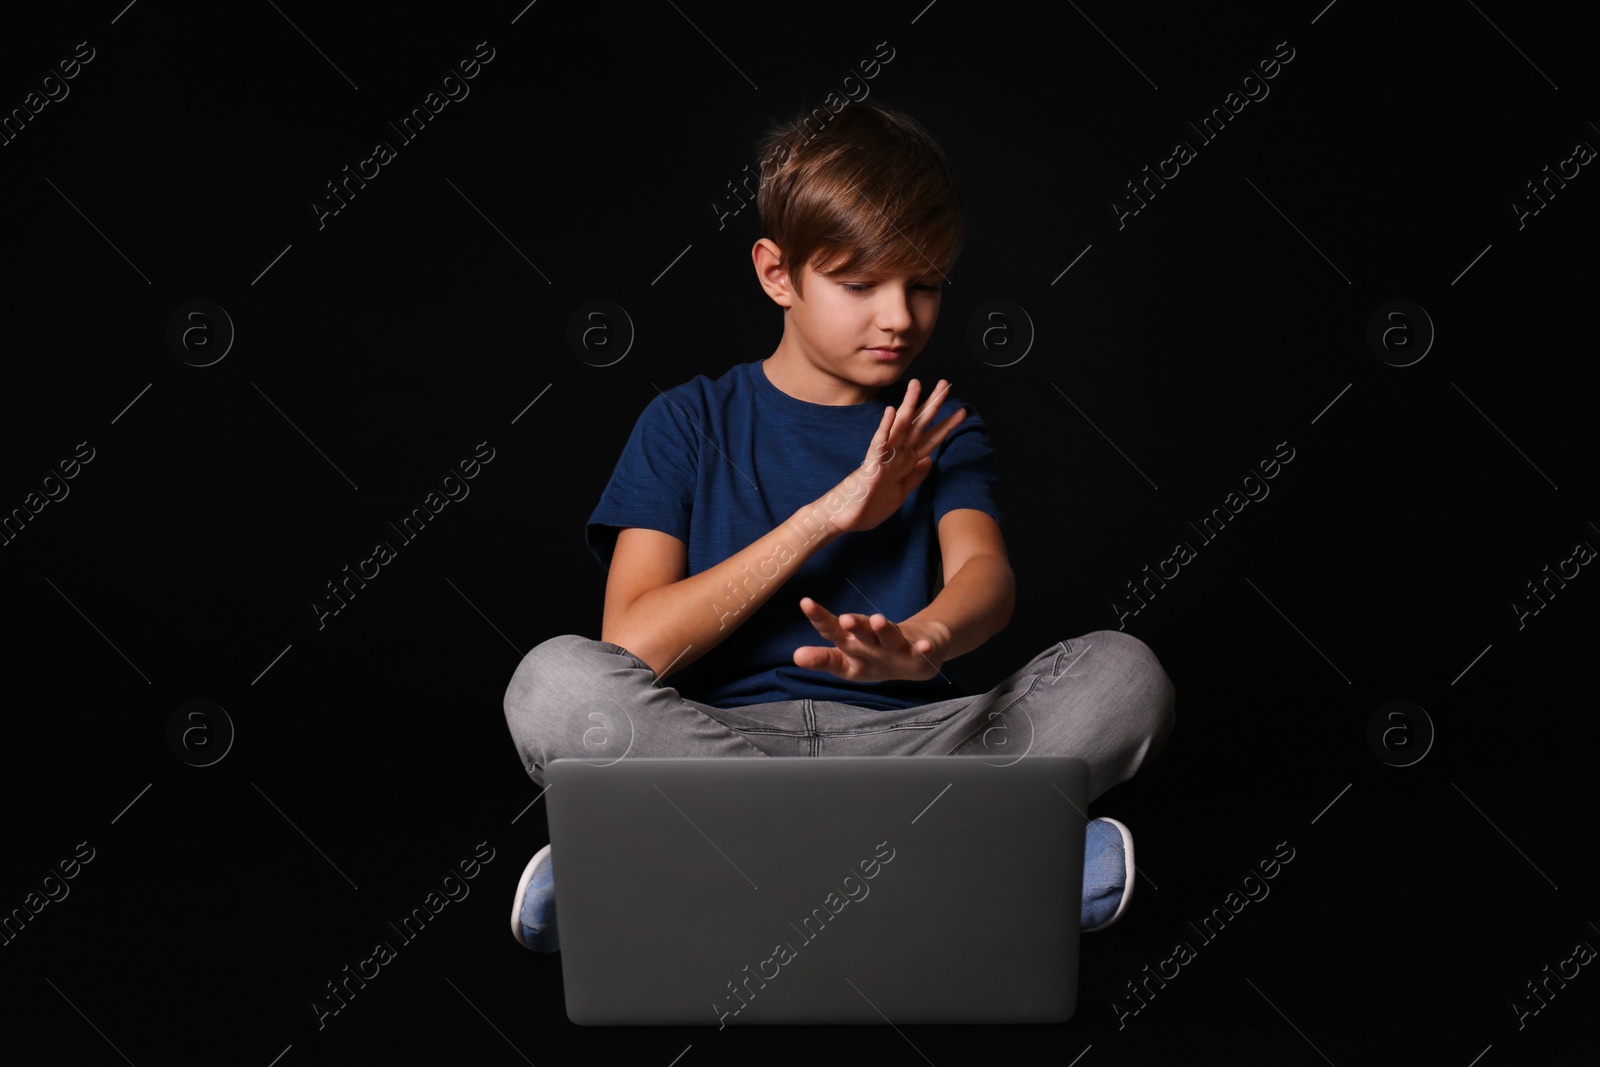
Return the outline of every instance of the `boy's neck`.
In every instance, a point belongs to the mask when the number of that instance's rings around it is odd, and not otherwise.
[[[795,399],[824,406],[846,406],[864,404],[873,400],[883,387],[877,385],[863,384],[819,368],[802,353],[781,346],[761,364],[768,381],[776,388]]]

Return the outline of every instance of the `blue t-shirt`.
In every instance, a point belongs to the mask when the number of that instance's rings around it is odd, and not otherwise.
[[[769,534],[801,507],[821,499],[864,461],[885,408],[903,399],[904,385],[891,386],[866,404],[824,406],[794,398],[771,383],[760,360],[733,366],[717,380],[702,374],[653,398],[642,412],[586,529],[587,545],[607,570],[621,528],[642,527],[669,533],[687,545],[687,575],[705,571]],[[807,595],[836,615],[881,613],[897,624],[927,607],[943,584],[937,522],[952,509],[977,509],[1001,521],[995,495],[996,478],[985,424],[971,409],[934,453],[934,468],[896,513],[872,530],[845,534],[812,555],[795,571],[791,562],[775,575],[789,577],[755,613],[730,590],[704,608],[738,628],[714,648],[670,678],[682,696],[717,708],[807,698],[881,710],[910,707],[971,694],[959,673],[947,662],[932,680],[861,683],[794,665],[792,652],[801,645],[829,646],[797,605]],[[953,396],[946,399],[932,426],[964,406]],[[752,567],[749,589],[761,588],[762,577]]]

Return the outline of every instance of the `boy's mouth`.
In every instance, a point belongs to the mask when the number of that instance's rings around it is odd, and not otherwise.
[[[874,358],[883,361],[894,361],[902,358],[909,352],[909,348],[904,346],[896,347],[880,347],[866,349]]]

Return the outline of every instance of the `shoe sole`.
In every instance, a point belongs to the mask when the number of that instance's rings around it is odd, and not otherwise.
[[[1084,933],[1101,931],[1116,923],[1126,910],[1133,894],[1136,873],[1133,838],[1130,830],[1126,825],[1115,819],[1107,817],[1099,817],[1105,822],[1117,828],[1122,838],[1125,866],[1124,890],[1116,910],[1111,917],[1099,925],[1083,929]]]
[[[514,899],[510,917],[510,929],[517,943],[526,949],[534,951],[523,939],[520,917],[526,890],[540,864],[548,858],[551,846],[548,844],[535,853],[528,863],[521,875]]]

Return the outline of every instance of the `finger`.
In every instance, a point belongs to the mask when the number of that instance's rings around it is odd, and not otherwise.
[[[847,655],[859,659],[876,659],[882,657],[883,643],[879,634],[865,616],[849,616],[850,625],[848,629],[842,629],[834,643]]]
[[[874,646],[878,644],[876,630],[872,624],[871,620],[858,614],[848,614],[840,618],[840,627],[844,634],[865,645]]]
[[[907,430],[913,422],[917,409],[917,401],[921,394],[920,382],[913,378],[907,385],[903,399],[890,432],[890,443],[897,443],[903,439]]]
[[[939,383],[921,406],[913,423],[920,430],[925,429],[927,424],[931,421],[948,396],[952,385],[947,380],[941,379]]]
[[[936,427],[932,424],[939,410],[948,398],[948,390],[936,392],[918,416],[914,440],[918,456],[927,455],[961,419],[954,419],[955,412]],[[957,410],[964,412],[965,408]]]
[[[927,638],[919,638],[913,641],[906,636],[903,630],[896,626],[896,633],[901,647],[911,653],[923,658],[933,647],[933,642]]]
[[[879,448],[880,442],[886,440],[890,432],[895,414],[895,410],[891,405],[886,405],[883,413],[869,445],[868,458]]]
[[[934,643],[929,637],[919,637],[913,640],[906,635],[903,629],[896,627],[897,633],[900,639],[900,647],[909,653],[925,659],[927,653],[933,651]]]
[[[796,666],[809,670],[826,671],[837,674],[845,669],[845,660],[842,652],[835,648],[819,646],[802,646],[795,649],[793,659]]]
[[[899,411],[902,417],[909,420],[915,413],[923,390],[919,379],[912,379],[907,385]]]
[[[882,466],[882,457],[890,451],[888,444],[896,412],[892,406],[886,405],[882,416],[869,444],[866,456],[857,470],[875,469]]]
[[[799,603],[802,610],[810,614],[814,612],[836,619],[829,611],[813,598],[807,596],[801,598]]]
[[[804,597],[800,603],[801,610],[821,635],[832,642],[840,634],[840,619],[825,609],[812,598]]]
[[[880,647],[897,654],[908,651],[911,647],[903,632],[885,616],[880,613],[871,617],[870,624],[878,639]]]
[[[902,483],[904,491],[908,495],[921,485],[933,468],[933,461],[931,456],[925,456],[913,466],[912,471]]]
[[[925,434],[918,443],[918,455],[924,457],[930,455],[943,441],[966,417],[967,410],[963,407],[958,409],[937,426],[931,433]]]
[[[820,654],[811,657],[815,665],[809,669],[824,671],[848,680],[859,666],[859,660],[837,648],[825,648],[820,650]]]

